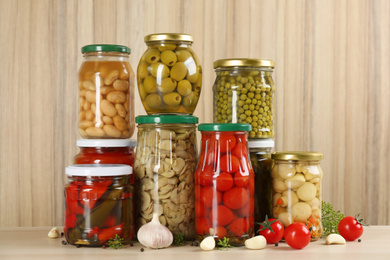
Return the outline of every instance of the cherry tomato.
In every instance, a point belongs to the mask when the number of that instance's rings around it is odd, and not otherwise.
[[[240,166],[240,162],[238,158],[236,156],[228,154],[226,154],[220,158],[220,167],[221,171],[229,173],[232,173],[238,171]]]
[[[221,172],[216,178],[216,188],[220,191],[226,191],[232,188],[233,186],[233,178],[231,174]]]
[[[348,241],[353,241],[359,238],[363,233],[363,225],[366,225],[362,223],[363,219],[359,219],[359,215],[354,216],[356,217],[349,216],[345,217],[340,221],[338,226],[338,230],[341,236],[345,238]]]
[[[196,222],[196,230],[197,234],[202,235],[208,235],[210,233],[209,230],[211,227],[211,226],[210,222],[208,218],[199,218]]]
[[[206,186],[208,187],[204,187],[200,192],[200,202],[204,204],[207,208],[211,208],[214,206],[219,204],[222,200],[222,193],[214,189],[214,187],[210,186]]]
[[[232,221],[232,222],[228,227],[228,228],[230,232],[231,233],[238,237],[240,237],[246,233],[247,233],[250,227],[249,222],[247,219],[241,218],[237,218],[236,220]]]
[[[236,210],[235,212],[241,217],[247,217],[251,215],[251,212],[254,212],[254,198],[251,198],[247,204],[243,207]]]
[[[236,139],[234,135],[226,133],[221,133],[219,137],[220,147],[220,153],[225,153],[232,150],[236,144]]]
[[[227,236],[227,232],[226,228],[221,226],[217,226],[214,230],[214,236],[215,236],[220,239],[222,239],[222,238]]]
[[[205,167],[204,171],[200,171],[202,170],[198,169],[195,176],[199,176],[195,179],[199,179],[199,184],[201,184],[203,186],[209,186],[213,185],[213,181],[214,177],[213,167],[210,165],[209,165]]]
[[[249,200],[250,196],[249,197],[249,192],[247,189],[239,187],[235,187],[225,192],[223,196],[223,203],[231,209],[237,209],[241,208],[247,204]]]
[[[258,233],[266,238],[268,244],[273,244],[277,243],[283,238],[284,232],[284,227],[282,223],[279,220],[275,219],[268,219],[267,215],[265,221],[260,224],[260,227]]]
[[[210,219],[213,224],[219,226],[224,226],[229,224],[233,219],[233,212],[227,207],[223,205],[219,205],[216,207],[212,208],[211,212],[210,213]]]
[[[237,171],[234,175],[234,184],[239,187],[244,187],[248,185],[250,178],[249,179],[249,174],[244,172]]]
[[[245,139],[240,136],[237,136],[236,139],[237,141],[235,147],[232,149],[231,154],[239,158],[246,157],[247,157],[247,148],[246,150],[247,143]]]
[[[310,243],[311,237],[310,231],[308,227],[302,223],[298,222],[294,222],[296,223],[293,223],[288,226],[287,227],[284,232],[284,238],[287,244],[291,247],[297,249],[301,249],[305,247]]]
[[[195,203],[195,212],[196,216],[200,218],[204,217],[208,217],[210,210],[210,208],[204,207],[206,206],[202,203],[203,202],[197,201]]]

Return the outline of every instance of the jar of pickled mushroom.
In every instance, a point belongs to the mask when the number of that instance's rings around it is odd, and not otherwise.
[[[137,229],[143,225],[151,221],[154,213],[158,213],[160,223],[165,226],[175,235],[180,234],[184,235],[185,239],[190,240],[194,238],[194,173],[196,168],[197,158],[196,125],[199,122],[197,117],[186,115],[152,115],[148,116],[139,116],[135,118],[138,125],[138,131],[136,155],[134,167],[138,201],[136,216],[136,225]]]
[[[271,177],[272,163],[271,154],[274,147],[274,139],[260,139],[258,140],[250,140],[248,144],[250,155],[251,163],[254,171],[255,177],[255,203],[254,212],[255,226],[255,230],[258,230],[259,226],[255,223],[260,223],[264,221],[267,215],[270,218],[272,215],[272,181]]]
[[[80,149],[79,153],[74,157],[74,164],[125,164],[134,167],[135,151],[136,141],[129,139],[77,139],[77,145]],[[132,183],[134,183],[134,176],[132,173],[131,178]]]
[[[81,48],[83,55],[83,61],[78,73],[79,81],[79,86],[78,97],[79,95],[78,124],[79,132],[82,138],[93,139],[100,138],[105,139],[118,138],[122,139],[132,137],[134,130],[134,74],[129,62],[130,47],[117,45],[100,44],[98,45],[88,45]]]
[[[192,49],[193,38],[191,35],[174,33],[167,33],[163,34],[152,34],[145,36],[144,40],[148,47],[138,63],[137,74],[138,88],[143,105],[147,114],[187,114],[192,115],[198,102],[202,85],[202,70],[199,59]]]
[[[216,73],[216,79],[213,86],[214,98],[214,123],[246,123],[251,124],[252,129],[249,133],[249,139],[258,138],[271,138],[275,136],[275,110],[274,105],[275,85],[272,78],[272,74],[274,66],[274,62],[270,60],[258,59],[222,59],[214,62],[214,66]]]
[[[67,242],[73,245],[94,246],[103,246],[112,238],[118,235],[126,241],[132,240],[134,233],[133,208],[133,184],[129,181],[132,174],[132,169],[129,165],[109,164],[84,164],[82,165],[74,165],[66,167],[66,173],[69,182],[65,187],[65,218],[64,231]]]
[[[301,222],[305,224],[310,228],[312,241],[319,239],[322,233],[321,214],[321,206],[322,202],[321,185],[323,172],[320,166],[320,162],[323,158],[323,154],[318,152],[274,152],[271,157],[274,161],[274,165],[271,171],[273,192],[273,217],[279,219],[285,227],[294,222]]]
[[[195,176],[195,219],[196,239],[201,240],[206,237],[212,235],[215,239],[228,238],[231,245],[240,246],[244,245],[245,240],[253,236],[254,232],[253,226],[254,224],[254,173],[249,159],[247,139],[248,133],[251,129],[250,124],[200,124],[198,128],[202,133],[201,152]]]

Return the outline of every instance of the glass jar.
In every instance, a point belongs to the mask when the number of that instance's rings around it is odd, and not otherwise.
[[[129,138],[133,135],[134,131],[134,74],[129,62],[130,48],[125,46],[100,44],[98,45],[89,45],[82,47],[83,59],[78,75],[79,79],[79,89],[78,94],[79,98],[78,121],[79,132],[82,138],[92,139],[97,138],[107,139],[108,138],[118,138],[122,139]]]
[[[294,222],[300,222],[304,223],[310,228],[312,241],[319,239],[322,233],[321,214],[321,207],[322,201],[321,186],[323,174],[322,170],[320,166],[320,162],[323,158],[323,154],[318,152],[274,152],[271,157],[274,161],[274,165],[271,171],[273,191],[273,217],[279,219],[285,227]]]
[[[187,240],[193,239],[194,235],[194,173],[196,168],[197,158],[196,125],[198,118],[191,116],[169,115],[162,115],[158,116],[139,116],[135,119],[138,126],[137,148],[134,167],[137,192],[138,203],[136,215],[137,219],[136,223],[137,229],[151,220],[154,213],[158,213],[161,224],[167,226],[170,231],[175,235],[182,233]]]
[[[256,138],[271,138],[275,136],[275,115],[274,100],[275,86],[271,75],[274,67],[274,62],[270,60],[252,59],[223,59],[214,62],[214,66],[217,76],[213,86],[214,100],[214,123],[246,123],[251,124],[252,129],[249,133],[249,139]]]
[[[254,175],[247,149],[247,135],[251,128],[250,124],[200,124],[198,129],[202,134],[202,140],[201,153],[195,175],[195,219],[196,239],[200,241],[210,235],[220,239],[224,237],[229,238],[230,245],[240,246],[244,245],[245,240],[253,236],[254,214]]]
[[[250,154],[251,164],[252,164],[255,176],[255,206],[254,208],[255,230],[258,230],[259,226],[257,223],[263,222],[267,215],[270,219],[272,215],[272,181],[271,176],[272,164],[271,153],[274,146],[274,140],[270,139],[262,139],[258,140],[249,140],[248,145]]]
[[[134,233],[133,208],[133,185],[130,181],[130,177],[132,173],[132,169],[129,165],[96,164],[85,164],[83,165],[74,165],[66,167],[66,174],[68,177],[69,183],[65,185],[65,218],[64,231],[67,242],[74,245],[93,246],[102,246],[106,244],[108,240],[118,235],[126,241],[132,240]]]
[[[192,49],[193,38],[191,35],[174,33],[169,33],[165,34],[153,34],[145,36],[144,40],[148,47],[140,60],[137,70],[137,76],[138,88],[143,105],[147,114],[157,114],[161,113],[168,114],[187,114],[192,115],[198,102],[202,85],[202,70],[199,59]]]
[[[133,167],[134,165],[135,154],[134,149],[136,145],[136,141],[129,139],[77,139],[77,146],[81,148],[79,152],[74,158],[74,164],[125,164]],[[134,175],[131,175],[131,180],[134,184]]]

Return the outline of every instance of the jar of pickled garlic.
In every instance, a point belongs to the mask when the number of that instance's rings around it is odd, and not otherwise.
[[[197,158],[196,125],[199,122],[197,117],[185,115],[158,115],[154,116],[139,116],[135,118],[138,125],[138,131],[136,155],[134,166],[138,203],[136,214],[136,225],[137,229],[152,220],[153,213],[157,213],[161,224],[166,226],[174,235],[180,234],[184,235],[185,239],[190,240],[194,238],[194,173],[196,168]]]
[[[273,200],[273,217],[279,219],[285,227],[294,222],[301,222],[305,224],[310,228],[312,241],[319,239],[322,233],[321,214],[321,208],[322,200],[321,187],[323,172],[320,166],[320,162],[323,158],[323,154],[318,152],[274,152],[271,157],[274,161],[274,165],[271,174],[272,178]]]
[[[244,245],[245,240],[254,235],[254,180],[255,176],[249,159],[248,146],[248,133],[251,129],[250,124],[200,124],[198,128],[202,135],[201,148],[201,152],[195,176],[195,219],[196,239],[201,240],[206,237],[212,235],[215,239],[228,238],[231,245],[240,246]]]
[[[251,125],[252,129],[249,133],[249,139],[266,138],[273,138],[275,135],[275,110],[274,106],[275,86],[272,76],[274,66],[274,62],[270,60],[258,59],[222,59],[214,62],[214,66],[216,73],[216,77],[213,88],[214,98],[214,123],[247,123]]]
[[[94,246],[103,246],[112,238],[118,235],[126,241],[132,240],[134,234],[133,207],[133,184],[129,181],[132,174],[132,169],[129,165],[107,164],[84,164],[82,165],[74,165],[66,167],[66,173],[69,182],[65,187],[65,218],[64,231],[67,242],[73,245]]]
[[[202,85],[202,70],[200,62],[196,54],[192,49],[193,37],[187,34],[169,33],[162,34],[152,34],[145,36],[144,40],[148,47],[138,63],[137,74],[138,88],[143,105],[147,114],[185,114],[192,115],[198,102]]]
[[[134,74],[129,62],[130,47],[116,45],[100,44],[98,45],[88,45],[81,48],[83,55],[83,61],[78,73],[79,81],[79,89],[78,94],[79,98],[78,119],[78,124],[79,132],[82,138],[90,139],[94,139],[98,138],[107,139],[117,138],[122,139],[129,138],[133,135],[134,129]]]
[[[272,181],[271,177],[272,163],[271,154],[274,147],[274,139],[261,139],[257,140],[250,140],[248,144],[250,155],[251,163],[254,171],[255,177],[255,206],[254,208],[255,230],[258,230],[259,225],[255,223],[262,223],[268,215],[269,219],[272,215]]]

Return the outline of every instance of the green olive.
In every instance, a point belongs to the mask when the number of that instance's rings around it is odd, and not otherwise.
[[[157,91],[157,89],[156,78],[152,76],[148,76],[144,79],[143,83],[143,87],[146,93],[156,93]]]
[[[188,108],[193,106],[196,105],[196,101],[195,103],[196,98],[194,93],[192,92],[190,95],[183,97],[182,102],[183,107]]]
[[[144,86],[141,84],[140,84],[138,89],[139,91],[140,96],[141,100],[145,100],[145,99],[148,94],[145,90]]]
[[[158,86],[158,91],[164,94],[166,94],[172,92],[176,88],[177,84],[177,82],[173,79],[168,77],[168,78],[163,79],[160,86]]]
[[[178,93],[183,96],[187,96],[191,94],[192,92],[192,87],[191,83],[187,80],[182,80],[178,82],[177,89]]]
[[[172,51],[176,49],[177,45],[176,47],[176,44],[167,44],[165,43],[158,46],[159,51],[164,52],[162,51],[168,50]]]
[[[151,109],[159,109],[161,107],[162,103],[162,101],[160,95],[156,94],[148,94],[150,95],[146,96],[145,102],[148,108],[149,107]]]
[[[182,97],[176,92],[171,92],[173,93],[165,94],[163,97],[163,99],[164,103],[170,106],[180,105]]]
[[[184,62],[177,62],[171,69],[170,73],[170,77],[178,81],[183,80],[187,73],[187,68]]]
[[[143,79],[149,74],[148,67],[148,63],[144,61],[140,63],[138,67],[138,73],[137,71],[139,78]]]
[[[177,57],[175,53],[173,51],[169,50],[166,50],[161,53],[161,61],[168,66],[173,66],[177,61]]]
[[[180,51],[176,51],[176,54],[178,61],[183,62],[190,58],[192,58],[192,54],[188,51],[184,50],[178,50]]]
[[[160,51],[157,49],[153,48],[149,48],[145,53],[143,57],[144,57],[144,60],[150,64],[156,62],[158,62],[160,59]]]
[[[159,62],[155,62],[149,66],[149,70],[150,74],[157,78],[162,79],[163,79],[169,76],[169,68],[164,64]]]

